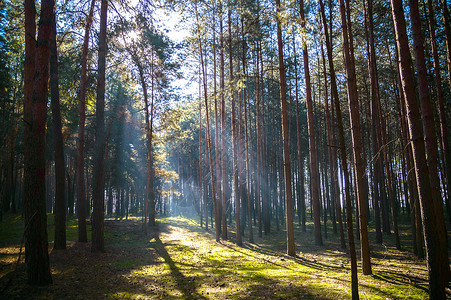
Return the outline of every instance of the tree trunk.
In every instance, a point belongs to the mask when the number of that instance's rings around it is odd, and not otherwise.
[[[305,81],[306,95],[307,117],[308,128],[309,144],[310,166],[312,197],[314,221],[314,232],[316,245],[323,245],[321,233],[320,210],[320,199],[319,168],[318,155],[315,131],[312,96],[311,95],[311,88],[309,66],[306,36],[303,36],[303,57]],[[304,4],[303,0],[299,0],[301,22],[301,26],[304,32],[306,31],[306,24],[304,13]]]
[[[439,170],[437,164],[438,155],[437,151],[438,147],[435,131],[435,125],[433,113],[433,107],[429,93],[426,64],[423,39],[421,29],[421,24],[418,5],[418,0],[410,0],[410,11],[412,26],[412,34],[414,45],[415,60],[419,87],[419,95],[425,140],[426,153],[431,189],[430,199],[431,199],[434,217],[431,221],[435,223],[440,247],[437,251],[441,254],[441,270],[440,277],[443,281],[443,286],[447,287],[449,280],[449,262],[447,250],[447,234],[444,220],[442,200],[439,183],[440,183],[438,175]]]
[[[35,53],[35,63],[31,108],[31,119],[26,120],[30,128],[29,135],[25,136],[26,153],[25,168],[24,203],[25,234],[26,238],[25,247],[28,283],[34,285],[46,285],[52,283],[49,261],[48,248],[47,219],[46,211],[45,172],[46,125],[49,75],[50,51],[50,42],[53,22],[54,0],[42,0],[38,36],[34,53],[27,53],[28,58]],[[33,31],[28,27],[34,20],[34,4],[26,1],[25,5],[26,17],[26,33],[34,37]],[[25,94],[25,99],[29,99],[29,95]]]
[[[338,91],[336,81],[335,71],[333,62],[332,49],[329,38],[329,33],[327,29],[327,26],[323,1],[319,0],[320,10],[323,22],[323,27],[325,38],[331,81],[331,90],[334,103],[337,123],[339,134],[340,159],[344,180],[344,189],[345,195],[347,228],[348,236],[348,241],[350,249],[351,269],[351,275],[352,297],[354,299],[359,299],[358,290],[357,265],[352,218],[352,209],[350,191],[349,173],[348,170],[346,150],[340,103],[338,96]]]
[[[226,111],[225,102],[225,78],[224,45],[223,22],[222,9],[223,11],[222,2],[221,0],[219,9],[221,13],[220,20],[220,83],[221,105],[221,175],[221,206],[217,205],[219,209],[220,206],[221,215],[218,208],[218,214],[215,215],[216,240],[219,240],[219,234],[220,232],[223,239],[227,239],[227,225],[226,210],[227,202],[226,198],[227,180],[228,174],[227,176],[226,161],[227,157],[226,150],[226,128],[225,109]],[[222,223],[222,229],[220,228]]]
[[[94,163],[95,167],[94,171],[93,190],[92,239],[92,243],[91,252],[104,252],[104,186],[105,182],[104,165],[104,155],[106,139],[105,134],[104,114],[105,104],[105,88],[106,42],[108,0],[101,0],[100,23],[99,45],[98,56],[98,68],[97,89],[95,126],[96,130],[95,139],[95,158]]]
[[[365,15],[368,25],[367,36],[368,65],[371,89],[370,90],[371,111],[372,125],[373,146],[374,166],[374,170],[373,187],[374,191],[373,196],[373,206],[375,213],[376,242],[382,244],[382,239],[379,204],[381,199],[379,190],[383,188],[383,182],[380,181],[381,175],[380,161],[381,157],[379,151],[384,146],[381,140],[381,131],[385,129],[381,125],[381,121],[379,118],[379,85],[377,77],[377,69],[374,42],[373,19],[373,0],[368,0],[368,11]]]
[[[207,84],[206,67],[204,63],[203,53],[200,32],[199,30],[198,35],[198,48],[200,55],[200,62],[202,70],[202,79],[204,95],[206,126],[206,140],[208,149],[210,170],[211,186],[212,195],[214,208],[216,208],[215,212],[216,240],[219,241],[219,225],[217,215],[218,217],[217,207],[216,186],[214,174],[214,168],[212,152],[211,137],[210,133],[209,112],[208,101],[207,88]],[[197,5],[196,7],[196,21],[198,21]]]
[[[256,107],[256,152],[257,157],[256,162],[256,202],[258,218],[258,236],[262,238],[262,216],[261,195],[262,177],[261,173],[262,159],[262,144],[261,121],[261,113],[260,84],[259,57],[260,53],[257,40],[256,45],[256,60],[255,83]]]
[[[444,25],[446,41],[447,58],[448,74],[449,86],[451,89],[451,36],[450,21],[448,5],[448,1],[446,0],[441,0],[443,15],[443,21]]]
[[[151,56],[151,95],[150,112],[150,116],[148,136],[148,168],[149,174],[147,179],[148,195],[147,195],[150,206],[149,224],[152,228],[156,226],[155,196],[154,191],[154,176],[153,157],[152,153],[153,129],[154,107],[154,99],[155,85],[154,62],[154,54],[152,51]]]
[[[298,77],[297,65],[296,46],[295,39],[293,39],[293,53],[294,57],[295,77],[295,89],[296,111],[296,122],[297,144],[297,149],[298,167],[299,171],[297,183],[297,191],[298,209],[299,223],[304,233],[306,230],[305,199],[304,180],[304,170],[302,153],[301,142],[300,116],[299,105],[300,100],[299,100]]]
[[[287,106],[286,85],[286,79],[283,52],[283,45],[281,23],[279,16],[281,12],[280,0],[276,0],[277,16],[276,15],[277,23],[278,56],[279,68],[279,80],[282,121],[283,139],[283,158],[284,170],[285,190],[286,212],[287,240],[287,255],[296,256],[294,239],[293,216],[292,196],[291,189],[291,173],[289,145],[288,122]]]
[[[433,215],[435,214],[433,202],[429,201],[429,198],[432,193],[428,166],[426,158],[426,152],[420,114],[420,110],[416,99],[414,81],[411,69],[411,61],[406,26],[403,7],[401,0],[391,0],[391,4],[393,20],[400,62],[400,71],[402,86],[405,97],[411,142],[420,205],[427,256],[429,283],[429,294],[431,299],[445,299],[445,288],[443,275],[441,271],[443,262],[441,262],[440,243],[437,229]]]
[[[236,233],[236,241],[238,245],[242,244],[241,238],[240,221],[240,201],[238,175],[238,134],[238,130],[236,122],[237,117],[235,95],[236,94],[234,86],[235,84],[234,80],[233,59],[232,32],[231,7],[228,7],[228,17],[229,51],[229,83],[231,98],[231,114],[232,136],[232,145],[233,159],[232,163],[233,181],[233,195],[235,203],[235,211]]]
[[[204,200],[203,191],[203,184],[202,163],[202,116],[201,85],[201,81],[199,77],[199,188],[200,216],[200,222],[201,228],[203,225],[203,220],[202,205]],[[207,216],[207,214],[205,211],[205,215]]]
[[[85,206],[86,199],[85,198],[84,169],[84,144],[85,120],[86,116],[85,113],[86,105],[87,77],[87,61],[89,42],[89,36],[92,23],[95,1],[92,0],[90,9],[86,25],[82,53],[81,77],[80,82],[80,95],[79,118],[78,144],[77,153],[77,170],[76,174],[77,190],[77,200],[78,222],[78,238],[79,242],[87,242]]]
[[[444,104],[445,100],[443,95],[442,82],[440,71],[440,65],[435,32],[435,22],[433,5],[432,0],[428,0],[428,13],[430,40],[433,58],[434,70],[434,78],[436,87],[438,111],[439,113],[441,140],[441,146],[444,159],[444,165],[447,190],[447,194],[448,196],[446,200],[447,212],[451,218],[451,207],[450,203],[451,191],[451,150],[449,147],[449,141],[445,107]]]
[[[360,243],[361,243],[362,270],[364,275],[369,275],[372,273],[371,268],[370,254],[368,236],[367,222],[365,200],[365,177],[363,155],[363,149],[362,138],[360,128],[360,121],[358,99],[356,80],[354,59],[351,45],[353,41],[350,34],[351,29],[351,25],[348,21],[344,0],[340,0],[340,12],[342,24],[343,48],[346,70],[348,90],[348,99],[351,127],[353,149],[353,153],[355,169],[357,202],[359,207]]]
[[[56,16],[54,13],[51,40],[50,73],[51,107],[52,111],[52,117],[54,132],[55,181],[55,230],[54,249],[66,249],[66,213],[65,190],[65,174],[64,151],[63,149],[64,145],[62,133],[62,124],[61,120],[59,87],[58,64],[58,58],[56,38],[57,33],[56,26]]]
[[[332,125],[331,114],[329,108],[329,102],[326,96],[325,100],[326,134],[327,135],[326,140],[328,147],[327,151],[329,158],[332,181],[331,184],[331,200],[335,209],[335,215],[338,220],[339,233],[340,235],[341,248],[345,249],[346,247],[344,235],[341,205],[340,202],[338,181],[337,168],[337,157],[336,153],[335,140],[333,136],[332,129]],[[323,47],[321,44],[321,50],[323,62],[324,76],[325,82],[325,86],[327,86],[326,72],[325,61],[325,57]]]

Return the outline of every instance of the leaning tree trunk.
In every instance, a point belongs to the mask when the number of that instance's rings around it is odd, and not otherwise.
[[[36,285],[46,285],[52,283],[52,279],[49,262],[46,205],[46,182],[45,169],[46,128],[50,53],[50,42],[53,22],[54,0],[42,0],[38,34],[35,52],[35,62],[31,109],[31,119],[25,120],[30,128],[29,134],[25,138],[25,165],[24,204],[25,234],[26,238],[25,247],[28,284]],[[34,21],[34,4],[25,1],[26,18],[26,32],[34,35],[27,25]],[[30,57],[34,53],[27,53],[26,56]],[[25,95],[28,100],[29,95]]]
[[[412,64],[410,56],[409,43],[407,33],[402,0],[391,0],[392,14],[400,62],[400,72],[403,92],[404,92],[411,139],[411,144],[420,205],[427,256],[428,271],[429,279],[429,294],[431,299],[445,299],[445,287],[441,272],[443,262],[441,261],[440,244],[436,224],[434,221],[434,203],[428,200],[432,192],[428,166],[426,158],[426,152],[420,112],[415,93],[415,89],[414,80],[411,69]]]
[[[66,249],[66,213],[65,190],[65,171],[62,129],[60,106],[59,84],[58,71],[58,59],[56,37],[56,16],[54,13],[51,40],[50,73],[51,104],[54,133],[55,180],[55,230],[54,249]]]

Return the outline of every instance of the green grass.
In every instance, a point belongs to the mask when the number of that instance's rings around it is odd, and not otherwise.
[[[39,289],[27,286],[24,282],[24,270],[20,269],[6,295],[18,295],[23,297],[56,299],[65,298],[72,299],[87,296],[91,298],[165,299],[350,299],[350,271],[348,253],[340,249],[338,237],[332,234],[331,227],[324,247],[314,246],[312,224],[308,223],[307,233],[303,233],[295,226],[296,258],[285,256],[286,240],[284,231],[275,232],[275,225],[270,234],[260,238],[254,233],[255,243],[245,242],[242,248],[234,245],[234,230],[229,226],[229,241],[215,242],[214,232],[202,230],[197,221],[180,217],[158,218],[158,228],[145,235],[140,217],[122,221],[107,219],[105,223],[105,240],[107,252],[99,254],[90,252],[90,244],[75,243],[77,236],[77,220],[68,220],[68,250],[51,251],[50,255],[54,285]],[[427,269],[424,261],[417,260],[408,252],[395,250],[391,237],[384,235],[384,245],[371,244],[373,276],[363,276],[359,267],[359,291],[361,299],[427,299]],[[20,218],[9,216],[0,227],[1,254],[0,261],[7,268],[7,257],[2,254],[8,249],[15,249],[23,228]],[[52,240],[53,218],[49,216],[49,236]],[[0,277],[0,289],[9,275],[2,273]],[[247,242],[247,230],[243,239]]]

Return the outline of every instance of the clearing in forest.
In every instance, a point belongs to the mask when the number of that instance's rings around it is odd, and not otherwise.
[[[68,250],[51,250],[50,257],[53,284],[47,287],[35,288],[25,284],[25,268],[23,262],[18,265],[15,276],[0,298],[12,299],[97,299],[120,298],[143,299],[350,299],[350,274],[348,254],[329,240],[324,247],[313,246],[313,234],[296,231],[297,256],[293,258],[285,255],[285,233],[272,233],[261,239],[257,238],[255,244],[245,243],[243,247],[238,247],[228,241],[216,242],[213,234],[200,228],[198,222],[180,217],[166,217],[158,220],[158,228],[146,236],[142,228],[142,221],[138,218],[123,220],[107,219],[105,225],[106,253],[97,254],[91,253],[89,243],[68,242]],[[416,259],[409,253],[382,246],[372,245],[373,276],[359,276],[359,291],[362,299],[427,299],[427,272],[425,263]],[[12,275],[19,251],[22,227],[20,216],[0,224],[0,285],[1,290]],[[76,220],[69,220],[68,239],[76,240]],[[53,220],[49,217],[49,236],[52,236]]]

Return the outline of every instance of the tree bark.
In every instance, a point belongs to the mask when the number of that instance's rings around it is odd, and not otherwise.
[[[276,16],[277,28],[278,53],[279,73],[280,100],[281,102],[282,126],[283,136],[283,157],[284,173],[285,187],[286,215],[287,237],[287,254],[291,256],[296,256],[294,238],[293,215],[291,180],[291,173],[289,145],[288,122],[287,106],[286,83],[285,64],[284,66],[283,46],[282,33],[280,15],[281,11],[280,0],[276,0],[276,6],[277,12]]]
[[[256,41],[256,60],[255,83],[256,105],[256,152],[257,157],[256,162],[256,204],[257,208],[258,220],[258,236],[262,238],[262,214],[261,195],[262,177],[261,173],[262,159],[262,149],[261,116],[261,109],[260,88],[260,84],[259,55],[260,53],[258,45],[258,41]]]
[[[55,171],[55,230],[54,249],[66,249],[66,213],[65,190],[65,179],[64,146],[62,131],[62,127],[60,107],[59,82],[58,69],[58,58],[56,38],[57,34],[56,23],[56,16],[54,13],[51,39],[50,76],[51,103],[53,127],[54,131],[54,149]]]
[[[84,177],[84,146],[85,142],[84,139],[86,112],[85,114],[86,106],[87,78],[87,62],[89,42],[89,36],[92,23],[94,8],[95,4],[95,0],[92,0],[89,13],[87,18],[85,30],[84,39],[82,50],[81,74],[80,83],[80,95],[78,140],[77,155],[77,169],[76,173],[77,195],[78,228],[78,238],[79,242],[87,242],[86,219],[86,205]]]
[[[447,189],[447,196],[446,203],[448,216],[451,216],[451,207],[450,203],[451,193],[451,150],[449,147],[449,140],[445,107],[444,104],[445,102],[443,94],[442,81],[440,71],[440,64],[437,46],[435,30],[436,25],[432,0],[428,0],[428,16],[431,48],[432,50],[434,70],[434,75],[437,97],[437,102],[440,122],[441,144],[441,149],[443,154],[445,174]]]
[[[203,225],[203,220],[202,205],[204,200],[203,189],[203,184],[202,163],[202,116],[201,85],[201,81],[199,77],[199,116],[198,114],[199,122],[199,188],[200,216],[200,222],[201,228]],[[207,218],[207,212],[205,211],[206,220]],[[205,227],[208,228],[208,226]]]
[[[155,78],[154,69],[154,54],[152,51],[151,56],[151,93],[150,114],[150,118],[148,136],[148,171],[149,171],[147,179],[147,187],[148,193],[146,197],[149,202],[150,206],[149,225],[152,227],[156,227],[155,195],[154,192],[154,176],[153,157],[152,152],[153,130],[154,106]]]
[[[214,208],[217,208],[216,186],[214,174],[214,168],[212,150],[211,137],[210,133],[209,110],[208,104],[207,85],[206,67],[204,63],[203,53],[200,33],[199,29],[198,36],[199,40],[198,41],[198,48],[200,55],[200,61],[202,72],[202,82],[204,94],[205,111],[206,125],[206,140],[208,149],[210,170],[211,186],[212,195]],[[219,228],[218,217],[217,219],[218,213],[216,209],[215,211],[216,240],[219,241]],[[196,7],[196,18],[198,23],[197,5]]]
[[[302,154],[301,141],[300,117],[299,104],[300,100],[299,99],[298,78],[297,63],[296,49],[295,45],[295,41],[293,41],[293,53],[294,57],[295,77],[295,89],[296,111],[296,122],[297,144],[297,155],[298,161],[299,177],[297,181],[297,191],[298,209],[299,223],[304,233],[306,230],[305,200],[304,174],[304,167]]]
[[[219,208],[215,219],[216,237],[218,241],[220,232],[223,239],[227,239],[227,220],[226,215],[227,201],[226,197],[227,181],[227,176],[226,161],[227,157],[226,152],[226,128],[225,109],[226,111],[225,102],[225,79],[224,44],[223,21],[222,11],[223,9],[221,0],[219,9],[221,13],[220,18],[220,84],[221,106],[221,176],[221,212],[219,215]]]
[[[349,248],[350,248],[351,270],[352,299],[359,299],[358,292],[357,264],[354,238],[352,216],[352,208],[351,201],[349,175],[345,142],[344,135],[344,131],[340,103],[338,96],[338,91],[336,81],[335,71],[333,61],[332,48],[330,43],[325,14],[324,5],[322,0],[319,0],[320,10],[323,22],[323,28],[325,37],[331,82],[331,90],[334,103],[339,136],[340,158],[342,170],[344,177],[346,212],[347,227]]]
[[[93,203],[92,226],[92,243],[91,252],[104,252],[104,189],[105,180],[104,167],[104,156],[106,140],[105,133],[104,108],[105,110],[105,84],[106,46],[107,42],[106,39],[108,0],[101,0],[100,23],[100,32],[99,39],[98,62],[97,92],[96,105],[96,113],[95,126],[96,130],[95,137],[95,157],[94,164],[95,164],[93,185]]]
[[[447,234],[444,220],[442,199],[439,185],[440,181],[438,175],[439,170],[437,165],[438,153],[438,149],[433,112],[433,107],[429,92],[426,63],[423,38],[421,30],[421,24],[418,5],[418,0],[410,0],[410,11],[412,26],[412,35],[414,43],[415,62],[416,66],[419,88],[419,95],[425,140],[426,154],[432,194],[430,194],[431,204],[433,211],[434,217],[431,221],[436,222],[437,237],[440,247],[438,251],[441,255],[441,270],[440,277],[443,281],[443,286],[447,287],[449,280],[449,262],[447,250]]]
[[[310,175],[312,194],[314,225],[315,245],[323,245],[321,232],[320,211],[320,195],[319,172],[319,167],[317,146],[313,110],[313,103],[311,93],[311,87],[307,43],[306,36],[303,37],[303,56],[305,80],[306,96],[307,116],[309,143],[310,167],[311,177]],[[306,35],[306,24],[304,12],[304,4],[303,0],[299,0],[301,25],[304,35]]]
[[[443,15],[443,20],[445,32],[446,42],[447,58],[448,74],[449,86],[451,89],[451,37],[450,20],[449,11],[448,7],[447,0],[441,0]]]
[[[371,268],[370,254],[368,236],[367,221],[365,201],[365,177],[363,157],[363,146],[360,128],[360,122],[358,98],[356,80],[355,67],[351,44],[353,43],[350,33],[351,29],[351,25],[348,21],[344,0],[340,0],[340,12],[342,24],[343,48],[346,70],[348,90],[348,99],[351,127],[354,163],[355,167],[356,187],[356,191],[359,210],[360,239],[361,247],[362,269],[364,275],[369,275],[372,273]]]
[[[25,251],[28,283],[34,285],[45,285],[53,283],[49,263],[46,205],[46,182],[45,169],[46,127],[49,73],[50,53],[50,42],[53,22],[54,0],[42,0],[41,5],[41,11],[35,53],[26,53],[28,57],[35,54],[35,63],[31,106],[31,119],[26,119],[30,128],[29,135],[25,136],[26,153],[25,168],[24,201],[25,236],[26,236]],[[34,20],[34,4],[25,1],[26,19],[26,35],[30,34],[34,37],[33,31],[28,27]],[[25,94],[25,99],[29,101],[29,95]]]
[[[238,175],[238,134],[237,117],[235,95],[236,95],[235,86],[233,64],[233,56],[232,35],[232,31],[231,8],[229,5],[228,10],[228,17],[229,51],[229,85],[231,97],[231,115],[232,137],[232,147],[233,157],[232,161],[233,183],[233,195],[235,203],[235,211],[236,233],[236,243],[240,246],[242,243],[241,239],[240,220],[240,201]]]
[[[402,87],[405,97],[411,142],[418,193],[421,210],[421,214],[427,255],[427,259],[429,280],[429,294],[431,299],[446,299],[444,280],[441,277],[441,266],[444,262],[441,262],[440,245],[437,229],[434,220],[434,203],[429,199],[432,192],[426,155],[420,111],[415,94],[415,88],[413,76],[411,70],[411,61],[406,26],[403,7],[401,0],[391,0],[391,7],[396,39],[398,47],[398,53],[400,61],[400,71]]]

